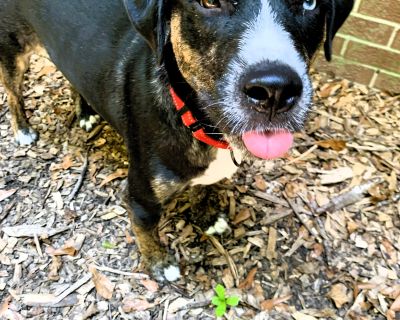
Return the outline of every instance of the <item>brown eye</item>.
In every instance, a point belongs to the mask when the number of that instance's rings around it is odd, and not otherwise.
[[[211,9],[220,8],[221,6],[219,0],[200,0],[200,2],[201,6],[207,9]]]

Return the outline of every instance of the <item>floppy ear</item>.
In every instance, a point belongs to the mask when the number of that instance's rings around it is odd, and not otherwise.
[[[165,14],[165,0],[123,0],[124,5],[130,19],[134,27],[137,31],[146,41],[150,47],[156,54],[160,63],[161,61],[164,47],[166,43],[168,36],[167,26]]]
[[[331,6],[330,11],[329,9],[327,13],[326,30],[326,39],[324,44],[325,56],[326,60],[330,61],[332,56],[332,45],[333,39],[335,35],[338,30],[343,24],[349,15],[353,7],[354,0],[331,0]]]

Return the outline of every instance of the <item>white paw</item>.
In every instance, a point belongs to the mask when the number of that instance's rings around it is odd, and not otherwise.
[[[221,234],[225,232],[225,231],[230,229],[230,228],[227,222],[223,217],[219,217],[215,224],[207,229],[206,233],[207,235],[211,235],[216,234],[214,233]]]
[[[163,269],[163,271],[165,279],[171,282],[176,281],[180,278],[180,271],[178,267],[173,265],[169,265],[169,266]]]
[[[81,128],[88,132],[92,130],[95,126],[97,124],[100,122],[100,116],[98,115],[90,115],[89,118],[84,118],[80,120],[79,125]]]
[[[15,137],[16,142],[20,145],[30,145],[35,142],[38,138],[38,134],[31,128],[29,128],[19,129]]]

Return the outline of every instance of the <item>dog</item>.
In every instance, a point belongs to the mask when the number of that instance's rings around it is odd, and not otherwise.
[[[144,265],[156,279],[173,281],[179,279],[180,271],[177,263],[160,244],[157,229],[164,201],[187,186],[199,184],[211,184],[234,173],[237,168],[235,163],[246,157],[272,159],[284,155],[292,145],[292,133],[303,128],[311,104],[312,86],[308,73],[311,64],[322,42],[327,60],[331,60],[332,40],[352,9],[354,0],[83,0],[2,0],[0,4],[0,77],[6,90],[15,140],[20,144],[33,144],[39,135],[28,125],[25,115],[22,84],[29,57],[37,49],[44,48],[52,60],[70,82],[78,94],[82,113],[81,126],[89,129],[97,121],[93,114],[93,110],[114,127],[123,138],[127,148],[130,165],[124,198]]]

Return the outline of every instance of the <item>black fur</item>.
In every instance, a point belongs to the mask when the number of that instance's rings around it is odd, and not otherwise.
[[[192,108],[196,116],[212,131],[235,134],[225,121],[220,110],[209,105],[221,98],[221,90],[225,85],[224,79],[229,71],[229,64],[239,49],[240,39],[248,26],[248,21],[254,20],[261,8],[261,0],[221,0],[221,8],[217,10],[203,9],[197,0],[3,0],[0,4],[0,67],[11,74],[15,68],[13,59],[22,53],[37,37],[47,50],[53,61],[89,105],[117,130],[123,137],[127,147],[130,164],[125,202],[130,211],[135,231],[140,238],[142,232],[148,235],[155,231],[161,212],[161,203],[169,195],[183,187],[193,178],[204,172],[215,156],[215,150],[193,138],[190,130],[183,126],[180,118],[175,112],[169,92],[170,84]],[[325,23],[327,28],[325,46],[326,56],[330,59],[331,43],[334,35],[349,13],[353,0],[321,0],[314,12],[304,12],[300,0],[269,0],[270,5],[284,28],[291,36],[299,54],[308,63],[322,43]],[[191,64],[177,54],[171,42],[171,19],[180,16],[181,40],[191,49],[185,53],[200,60]],[[138,243],[146,259],[152,262],[151,268],[155,273],[158,264],[167,261],[164,253],[150,255],[150,248],[162,251],[155,237],[152,244]],[[155,186],[156,178],[163,182],[164,187]],[[263,121],[261,116],[253,121]]]

